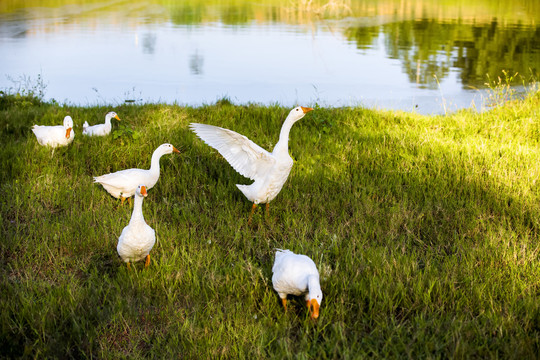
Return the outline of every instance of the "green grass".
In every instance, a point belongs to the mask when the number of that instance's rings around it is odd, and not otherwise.
[[[351,108],[339,109],[317,108],[292,128],[289,146],[296,163],[283,190],[271,204],[269,223],[260,208],[251,227],[246,224],[251,205],[233,184],[251,182],[236,173],[220,155],[187,130],[190,122],[209,123],[238,131],[269,150],[274,145],[288,109],[277,106],[235,106],[226,101],[197,108],[163,105],[124,105],[113,108],[64,106],[6,94],[0,96],[1,225],[0,258],[0,352],[5,357],[192,358],[292,358],[296,359],[377,358],[536,358],[540,351],[539,183],[540,139],[540,92],[532,90],[526,99],[504,103],[485,113],[462,111],[444,117]],[[162,157],[160,179],[143,204],[145,219],[158,233],[149,269],[137,262],[130,272],[116,254],[117,238],[131,216],[130,206],[118,207],[119,203],[91,180],[93,176],[130,167],[148,167],[152,150],[165,141],[174,144],[182,153]],[[286,314],[270,282],[274,248],[285,248],[311,256],[319,268],[324,299],[318,321],[311,321],[302,300],[294,298]],[[69,147],[52,150],[39,146],[30,129],[33,124],[59,124],[67,113],[74,118],[76,138]],[[114,137],[92,138],[81,136],[82,122],[100,123],[108,110],[115,110],[123,121],[113,123]]]

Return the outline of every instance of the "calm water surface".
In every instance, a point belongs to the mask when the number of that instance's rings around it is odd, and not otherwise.
[[[108,104],[115,105],[133,100],[137,102],[162,102],[195,105],[208,104],[225,97],[236,103],[256,102],[265,104],[343,106],[355,105],[436,113],[472,106],[480,110],[484,107],[485,83],[502,75],[502,71],[519,74],[514,81],[515,86],[526,84],[537,74],[540,63],[540,31],[538,25],[540,6],[538,1],[476,1],[473,6],[461,1],[447,1],[441,6],[438,1],[264,1],[260,2],[230,1],[20,1],[2,0],[0,7],[0,88],[6,89],[32,86],[39,75],[46,82],[45,98],[80,105]]]

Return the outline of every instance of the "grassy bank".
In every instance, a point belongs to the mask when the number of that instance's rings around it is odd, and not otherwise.
[[[195,137],[187,128],[189,122],[209,123],[239,131],[269,150],[276,143],[282,121],[290,109],[256,106],[233,106],[226,101],[198,108],[163,105],[125,105],[114,108],[61,106],[4,95],[0,101],[1,220],[0,307],[2,356],[54,357],[259,358],[378,358],[469,357],[534,358],[540,350],[539,184],[540,94],[532,92],[526,100],[507,103],[481,114],[464,111],[444,117],[373,111],[360,108],[332,109],[318,108],[292,127],[290,151],[296,161],[287,184],[270,206],[271,219],[265,223],[262,209],[257,212],[251,227],[246,224],[251,205],[233,184],[251,182],[236,173],[217,152]],[[131,208],[116,201],[92,181],[92,176],[131,167],[148,167],[152,150],[165,141],[174,144],[182,153],[162,157],[160,179],[142,206],[147,221],[156,231],[158,238],[148,270],[140,262],[129,271],[116,254],[117,237],[130,218]],[[309,255],[319,267],[324,298],[318,322],[310,320],[302,300],[293,301],[285,314],[271,284],[271,267],[276,246]],[[53,151],[38,145],[30,129],[32,124],[59,124],[67,113],[74,119],[76,136],[71,146]],[[88,138],[81,135],[82,122],[101,123],[108,110],[115,110],[122,119],[108,138]]]

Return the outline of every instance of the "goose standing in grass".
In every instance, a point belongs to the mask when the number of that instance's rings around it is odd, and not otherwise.
[[[255,181],[250,185],[236,185],[253,204],[249,217],[248,224],[250,224],[254,212],[258,204],[266,203],[266,216],[269,216],[269,202],[275,198],[282,188],[288,177],[293,165],[293,161],[288,152],[289,133],[294,123],[304,117],[306,113],[314,109],[300,106],[291,110],[284,122],[281,129],[279,140],[271,153],[262,148],[246,137],[233,131],[215,126],[191,122],[190,127],[204,142],[217,150],[238,173]]]
[[[100,176],[94,177],[94,182],[101,184],[109,194],[116,198],[121,198],[121,202],[123,205],[124,200],[134,195],[137,188],[141,184],[145,186],[147,191],[148,190],[153,187],[158,181],[160,174],[160,166],[159,162],[161,157],[166,154],[170,154],[174,152],[180,153],[173,145],[166,143],[161,145],[153,152],[151,160],[151,166],[149,170],[133,168],[119,171]]]
[[[117,251],[122,260],[127,263],[128,268],[130,267],[129,263],[139,261],[145,258],[145,267],[148,267],[150,263],[150,252],[155,243],[155,232],[145,221],[142,209],[143,200],[147,195],[147,191],[145,185],[139,185],[136,190],[133,211],[129,224],[123,230],[118,240]]]
[[[311,313],[311,318],[318,318],[319,314],[319,308],[322,302],[323,296],[320,286],[319,274],[315,264],[310,258],[304,255],[296,254],[289,250],[285,250],[277,249],[274,264],[272,270],[273,274],[272,279],[273,286],[281,299],[285,310],[287,309],[287,295],[305,295],[306,304]]]
[[[69,116],[65,116],[63,121],[63,125],[51,126],[33,125],[32,130],[36,137],[38,142],[40,145],[49,146],[53,148],[69,145],[73,140],[75,135],[73,129],[73,119]]]
[[[104,136],[108,135],[111,131],[112,127],[111,123],[111,119],[114,118],[119,121],[121,120],[115,112],[110,112],[106,114],[106,115],[104,124],[99,124],[90,126],[86,120],[83,125],[83,134],[90,136]]]

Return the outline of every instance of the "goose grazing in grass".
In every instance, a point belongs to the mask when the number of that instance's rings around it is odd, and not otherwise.
[[[147,195],[147,191],[145,185],[139,185],[136,190],[133,211],[129,224],[123,230],[118,240],[117,251],[122,260],[127,263],[128,268],[130,267],[129,263],[139,261],[145,258],[145,267],[148,267],[150,263],[150,252],[155,243],[155,232],[145,221],[142,209],[143,200]]]
[[[293,161],[288,152],[289,133],[294,123],[304,117],[312,108],[299,106],[291,110],[284,122],[281,129],[279,140],[271,153],[262,148],[246,137],[233,131],[215,126],[191,122],[190,127],[204,142],[217,150],[238,173],[255,181],[250,185],[236,185],[253,204],[249,217],[248,224],[251,223],[252,216],[258,204],[266,203],[266,215],[269,216],[269,202],[275,198],[282,188],[288,177],[293,165]]]
[[[73,140],[75,135],[73,129],[73,119],[69,116],[65,116],[63,121],[63,125],[51,126],[47,126],[35,125],[31,128],[36,137],[38,142],[40,145],[49,146],[53,148],[69,145]]]
[[[318,318],[319,314],[319,308],[323,299],[323,295],[320,287],[319,274],[315,264],[310,258],[304,255],[296,254],[289,250],[285,250],[277,249],[274,264],[272,270],[273,274],[272,279],[273,286],[281,299],[285,310],[287,309],[287,295],[305,295],[306,304],[311,313],[311,318]]]
[[[112,127],[111,123],[111,119],[114,118],[120,121],[121,120],[115,112],[110,112],[106,114],[106,115],[104,124],[99,124],[90,126],[86,120],[83,125],[83,134],[90,136],[104,136],[108,135],[111,131]]]
[[[180,153],[173,145],[167,143],[159,146],[152,155],[151,162],[151,166],[149,170],[133,168],[119,171],[100,176],[94,177],[94,182],[101,184],[109,194],[116,198],[121,198],[122,204],[126,198],[128,198],[134,195],[137,188],[141,184],[145,186],[147,190],[151,189],[158,181],[160,174],[160,166],[159,162],[161,157],[166,154],[170,154],[174,152]]]

